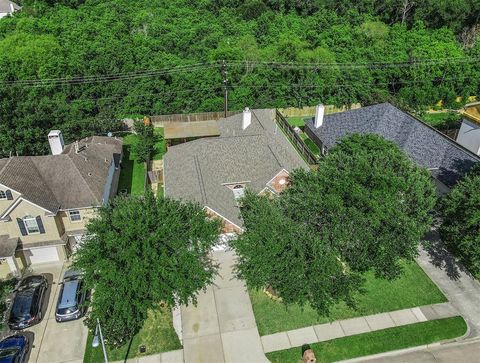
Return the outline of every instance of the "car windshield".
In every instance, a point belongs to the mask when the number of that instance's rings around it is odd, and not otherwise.
[[[73,279],[64,282],[61,289],[59,297],[59,301],[57,311],[58,314],[69,314],[74,312],[78,310],[78,306],[77,295],[81,288],[80,280]]]
[[[16,294],[12,307],[12,316],[17,319],[29,319],[31,315],[31,310],[33,303],[35,292],[32,290],[28,290],[24,291],[21,291]]]
[[[0,358],[5,358],[14,356],[19,350],[19,348],[17,347],[13,348],[8,348],[0,350]]]

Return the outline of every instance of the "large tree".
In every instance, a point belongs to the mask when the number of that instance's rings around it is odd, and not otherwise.
[[[454,187],[452,191],[440,202],[441,210],[442,224],[440,228],[440,232],[442,239],[448,247],[459,257],[462,262],[473,274],[480,275],[480,168],[476,168]]]
[[[297,170],[291,173],[291,184],[279,197],[271,198],[253,195],[250,191],[241,202],[241,211],[246,230],[232,245],[239,257],[236,268],[238,276],[245,279],[249,285],[255,288],[271,288],[280,295],[285,303],[309,304],[322,314],[327,314],[331,306],[338,301],[344,301],[348,304],[354,303],[354,293],[362,288],[361,273],[372,270],[380,277],[392,279],[401,275],[401,260],[411,260],[416,256],[418,244],[429,229],[432,221],[430,213],[436,201],[435,188],[428,171],[415,165],[396,145],[376,135],[362,135],[357,134],[345,138],[321,160],[316,170]]]
[[[282,206],[290,218],[298,223],[306,223],[316,230],[323,241],[336,249],[352,269],[361,272],[373,269],[378,277],[395,278],[401,273],[400,261],[404,259],[411,260],[416,256],[418,244],[429,229],[432,222],[431,213],[436,201],[435,187],[427,170],[418,166],[394,144],[377,135],[369,134],[365,135],[355,134],[345,138],[322,159],[316,171],[297,170],[292,175],[292,184],[281,197]]]
[[[195,204],[154,197],[150,192],[143,197],[118,197],[110,204],[99,209],[96,218],[92,219],[87,226],[88,232],[85,240],[74,259],[74,267],[84,270],[86,287],[94,290],[90,311],[87,317],[87,324],[93,329],[97,318],[100,320],[104,334],[109,343],[119,345],[124,343],[140,329],[149,309],[162,302],[172,306],[196,301],[196,294],[208,284],[212,282],[216,269],[208,255],[211,248],[217,241],[219,230],[218,221],[208,219],[201,207]]]
[[[248,191],[242,202],[242,214],[246,229],[246,232],[230,243],[239,256],[236,268],[238,276],[246,280],[249,286],[258,289],[269,288],[279,295],[286,304],[296,303],[303,305],[308,303],[320,313],[327,314],[332,305],[340,301],[345,301],[348,305],[353,305],[353,294],[360,288],[362,279],[358,274],[352,272],[340,259],[337,251],[324,242],[317,232],[307,225],[297,223],[285,216],[277,200],[272,200],[264,196],[258,196]]]

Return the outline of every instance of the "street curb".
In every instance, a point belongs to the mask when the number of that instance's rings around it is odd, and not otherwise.
[[[465,318],[461,316],[464,320],[467,326],[467,329],[465,334],[459,337],[450,339],[443,340],[436,342],[424,345],[401,349],[370,355],[344,360],[337,361],[334,363],[353,363],[362,362],[366,360],[388,357],[400,354],[403,354],[442,346],[455,343],[460,343],[458,344],[480,341],[480,337],[466,339],[470,332],[470,328]]]

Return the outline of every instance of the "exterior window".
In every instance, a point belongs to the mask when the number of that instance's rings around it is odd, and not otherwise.
[[[40,231],[36,218],[29,216],[28,216],[23,219],[23,220],[26,230],[28,234],[35,234],[40,233]]]
[[[232,190],[233,190],[234,196],[236,200],[243,198],[245,193],[245,190],[243,185],[235,185]]]
[[[2,190],[0,190],[0,200],[7,199],[7,197],[6,193]]]
[[[79,210],[72,210],[67,213],[69,213],[69,217],[71,222],[76,222],[81,221],[81,217],[80,212]]]

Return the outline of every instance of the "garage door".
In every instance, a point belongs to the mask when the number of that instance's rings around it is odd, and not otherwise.
[[[57,247],[43,247],[45,248],[30,249],[31,254],[30,256],[30,260],[31,264],[45,263],[50,262],[55,262],[59,261],[59,255],[58,257]]]

